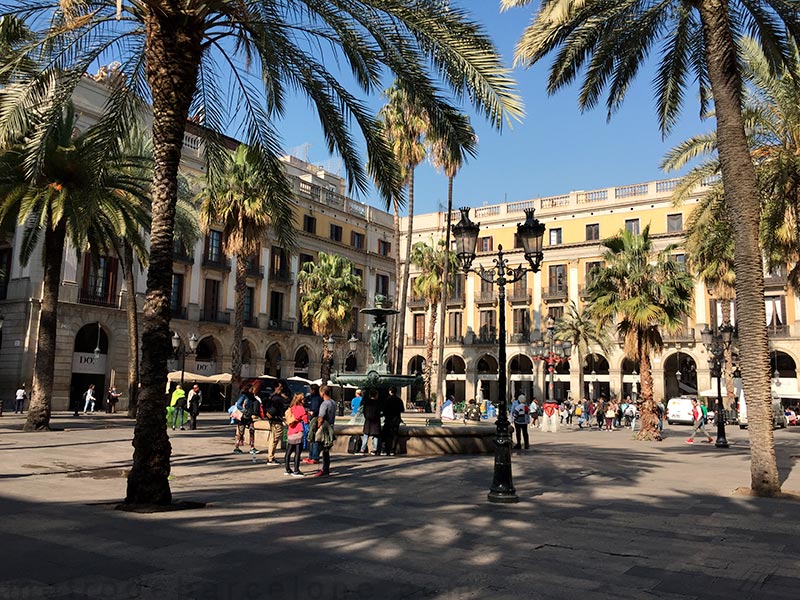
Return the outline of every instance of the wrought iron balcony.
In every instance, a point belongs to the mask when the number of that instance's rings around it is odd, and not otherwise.
[[[272,331],[289,332],[294,332],[294,322],[286,320],[278,320],[270,319],[268,323],[267,329]]]
[[[293,274],[287,269],[272,269],[270,273],[270,281],[274,283],[281,284],[285,284],[289,285],[293,283]]]
[[[460,335],[456,335],[458,336],[449,336],[445,338],[446,342],[446,344],[453,345],[459,345],[463,344],[464,340],[464,336]]]
[[[180,249],[174,249],[172,258],[174,262],[186,264],[194,264],[194,257],[184,250]]]
[[[530,332],[520,332],[518,333],[511,333],[509,336],[509,343],[516,344],[522,344],[530,342]]]
[[[417,309],[424,308],[428,305],[426,299],[414,296],[413,296],[408,299],[407,304],[409,309]]]
[[[297,333],[300,334],[305,335],[309,335],[313,336],[316,335],[311,327],[300,323],[298,325],[298,329]]]
[[[494,290],[489,291],[482,291],[475,294],[475,302],[478,304],[494,304],[496,300],[496,294]]]
[[[254,328],[259,328],[258,318],[254,316],[250,316],[252,317],[245,317],[243,320],[243,324],[245,327]]]
[[[512,287],[507,294],[507,298],[510,302],[515,303],[519,302],[530,303],[532,295],[531,290],[526,288],[520,288]]]
[[[483,330],[479,332],[475,339],[475,344],[497,344],[497,332],[493,329],[489,330]]]
[[[425,339],[407,335],[406,337],[406,341],[405,345],[409,347],[412,346],[425,346]]]
[[[202,321],[215,323],[230,324],[230,313],[216,309],[202,309],[200,319]]]
[[[172,306],[171,309],[171,317],[174,319],[178,319],[187,320],[187,308],[182,306]]]
[[[246,272],[246,276],[250,278],[263,279],[264,277],[264,267],[259,265],[247,265]]]
[[[79,298],[78,296],[79,303],[96,306],[115,308],[119,308],[119,301],[116,294],[100,295],[96,294],[91,290],[87,290],[82,288],[79,292]]]
[[[462,290],[459,292],[454,292],[447,297],[447,306],[465,306],[465,296]]]
[[[542,290],[542,299],[545,301],[566,301],[568,297],[568,287],[565,285],[554,286],[544,287]]]
[[[202,266],[206,268],[226,272],[230,272],[231,268],[230,260],[224,257],[214,259],[204,256]]]
[[[681,343],[694,344],[696,341],[696,330],[693,328],[683,328],[675,332],[662,332],[662,340],[666,343]]]

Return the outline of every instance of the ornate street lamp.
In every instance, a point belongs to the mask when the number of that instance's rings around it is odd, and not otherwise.
[[[701,332],[701,340],[709,354],[708,365],[712,372],[717,378],[717,401],[715,413],[715,418],[717,426],[717,439],[714,445],[719,448],[728,448],[729,444],[726,438],[724,411],[721,390],[721,381],[726,353],[730,350],[733,340],[733,327],[729,324],[724,324],[718,328],[718,333],[714,334],[707,324]]]
[[[182,388],[184,384],[185,364],[186,356],[194,354],[196,351],[199,341],[196,335],[192,333],[189,338],[189,350],[185,349],[181,350],[181,339],[177,332],[175,332],[171,339],[172,348],[176,358],[181,357],[181,373],[180,384]]]
[[[498,354],[498,385],[499,389],[498,416],[496,422],[495,457],[493,481],[488,496],[489,502],[510,503],[519,501],[513,483],[511,464],[511,441],[507,408],[506,307],[505,286],[525,278],[528,272],[538,272],[543,258],[542,245],[545,227],[534,215],[534,209],[525,209],[526,218],[525,222],[517,225],[517,235],[522,244],[524,256],[530,267],[521,265],[513,269],[508,266],[508,260],[504,255],[502,245],[498,245],[497,256],[493,260],[495,266],[487,270],[481,265],[477,270],[471,268],[475,257],[480,224],[473,223],[469,217],[469,208],[460,208],[461,219],[452,229],[456,245],[456,256],[465,274],[472,272],[486,282],[498,286],[499,333]]]
[[[555,320],[549,315],[546,321],[546,332],[548,340],[548,345],[546,347],[541,335],[536,336],[533,346],[533,359],[542,361],[547,365],[549,377],[548,391],[548,395],[544,402],[556,402],[554,391],[554,378],[556,367],[560,364],[568,361],[571,355],[572,344],[568,341],[557,340],[554,338],[556,326]]]

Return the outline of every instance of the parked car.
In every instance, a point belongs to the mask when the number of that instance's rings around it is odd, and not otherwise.
[[[773,428],[785,428],[788,424],[788,419],[784,412],[784,409],[780,399],[773,391],[771,404],[772,414]],[[741,429],[746,429],[748,425],[747,409],[747,405],[743,389],[739,396],[738,405],[738,424]]]
[[[668,400],[666,412],[667,414],[667,421],[670,425],[679,424],[685,424],[692,425],[694,421],[692,400],[697,398],[694,396],[679,396],[681,397],[672,398]]]

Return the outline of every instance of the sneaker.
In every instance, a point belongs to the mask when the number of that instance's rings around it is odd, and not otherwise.
[[[689,439],[687,439],[686,442],[688,444],[693,444],[693,440]]]
[[[240,454],[244,453],[243,452],[238,446],[234,449],[233,453]]]
[[[312,477],[318,477],[329,476],[329,473],[325,473],[324,471],[320,470],[316,472]]]
[[[395,456],[396,454],[395,452],[392,452],[388,453],[388,456]]]
[[[284,474],[285,476],[289,476],[293,474],[292,473],[291,471],[285,471]]]
[[[320,461],[315,459],[306,458],[302,460],[303,463],[308,464],[319,464]]]
[[[379,454],[375,451],[372,451],[368,453],[372,456],[375,456]]]
[[[304,477],[305,475],[301,472],[297,471],[299,472],[294,472],[290,474],[294,477]]]
[[[707,441],[707,443],[712,444],[710,443],[714,443],[714,442],[713,438],[709,438]]]
[[[253,455],[257,454],[255,448],[251,447],[249,451],[249,453]]]
[[[185,427],[180,427],[180,430],[184,431],[185,429]]]
[[[280,464],[278,461],[274,460],[270,460],[265,462],[265,464],[270,466],[272,465],[276,465]]]
[[[521,447],[520,445],[514,445],[513,448],[514,449],[518,450],[522,448]]]

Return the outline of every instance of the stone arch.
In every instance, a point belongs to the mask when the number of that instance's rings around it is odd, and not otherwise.
[[[309,366],[311,359],[307,346],[303,345],[296,350],[294,356],[294,375],[301,377],[308,378],[309,370]]]
[[[584,360],[583,371],[584,375],[591,375],[592,371],[597,375],[608,375],[610,371],[610,366],[609,362],[604,355],[597,353],[589,353]]]
[[[475,370],[479,375],[488,374],[498,374],[498,362],[496,358],[490,354],[487,353],[480,356],[475,362]]]
[[[242,377],[252,377],[256,375],[255,362],[254,358],[255,356],[255,345],[247,339],[242,339],[241,348]]]
[[[281,377],[281,362],[283,354],[280,345],[276,342],[269,345],[265,353],[264,372],[265,375],[269,375],[275,377]]]
[[[213,335],[207,335],[199,340],[195,355],[196,362],[216,362],[221,359],[221,344]]]
[[[425,358],[420,355],[414,355],[407,363],[407,374],[419,373],[423,373],[425,365]]]
[[[663,355],[662,360],[664,383],[664,390],[665,398],[667,399],[685,394],[693,395],[698,393],[697,376],[697,364],[693,355],[687,351],[681,350],[676,350]]]
[[[72,368],[70,383],[70,408],[76,412],[83,409],[82,395],[91,384],[95,386],[94,395],[96,399],[95,410],[102,407],[105,396],[106,374],[108,367],[109,335],[99,321],[83,324],[75,334],[73,345]],[[95,349],[99,349],[99,354],[95,355]]]
[[[796,361],[788,352],[782,349],[776,349],[771,351],[770,352],[770,375],[773,379],[776,371],[779,373],[779,378],[796,378]]]
[[[445,373],[449,375],[450,374],[464,375],[466,372],[466,364],[463,358],[459,355],[451,355],[445,359]]]
[[[533,374],[534,367],[533,366],[533,361],[527,356],[523,354],[514,355],[509,362],[509,372],[512,374]]]
[[[590,353],[585,357],[583,366],[584,382],[584,386],[583,393],[585,397],[594,400],[602,396],[608,398],[610,395],[610,364],[608,360],[604,355],[597,353]]]

